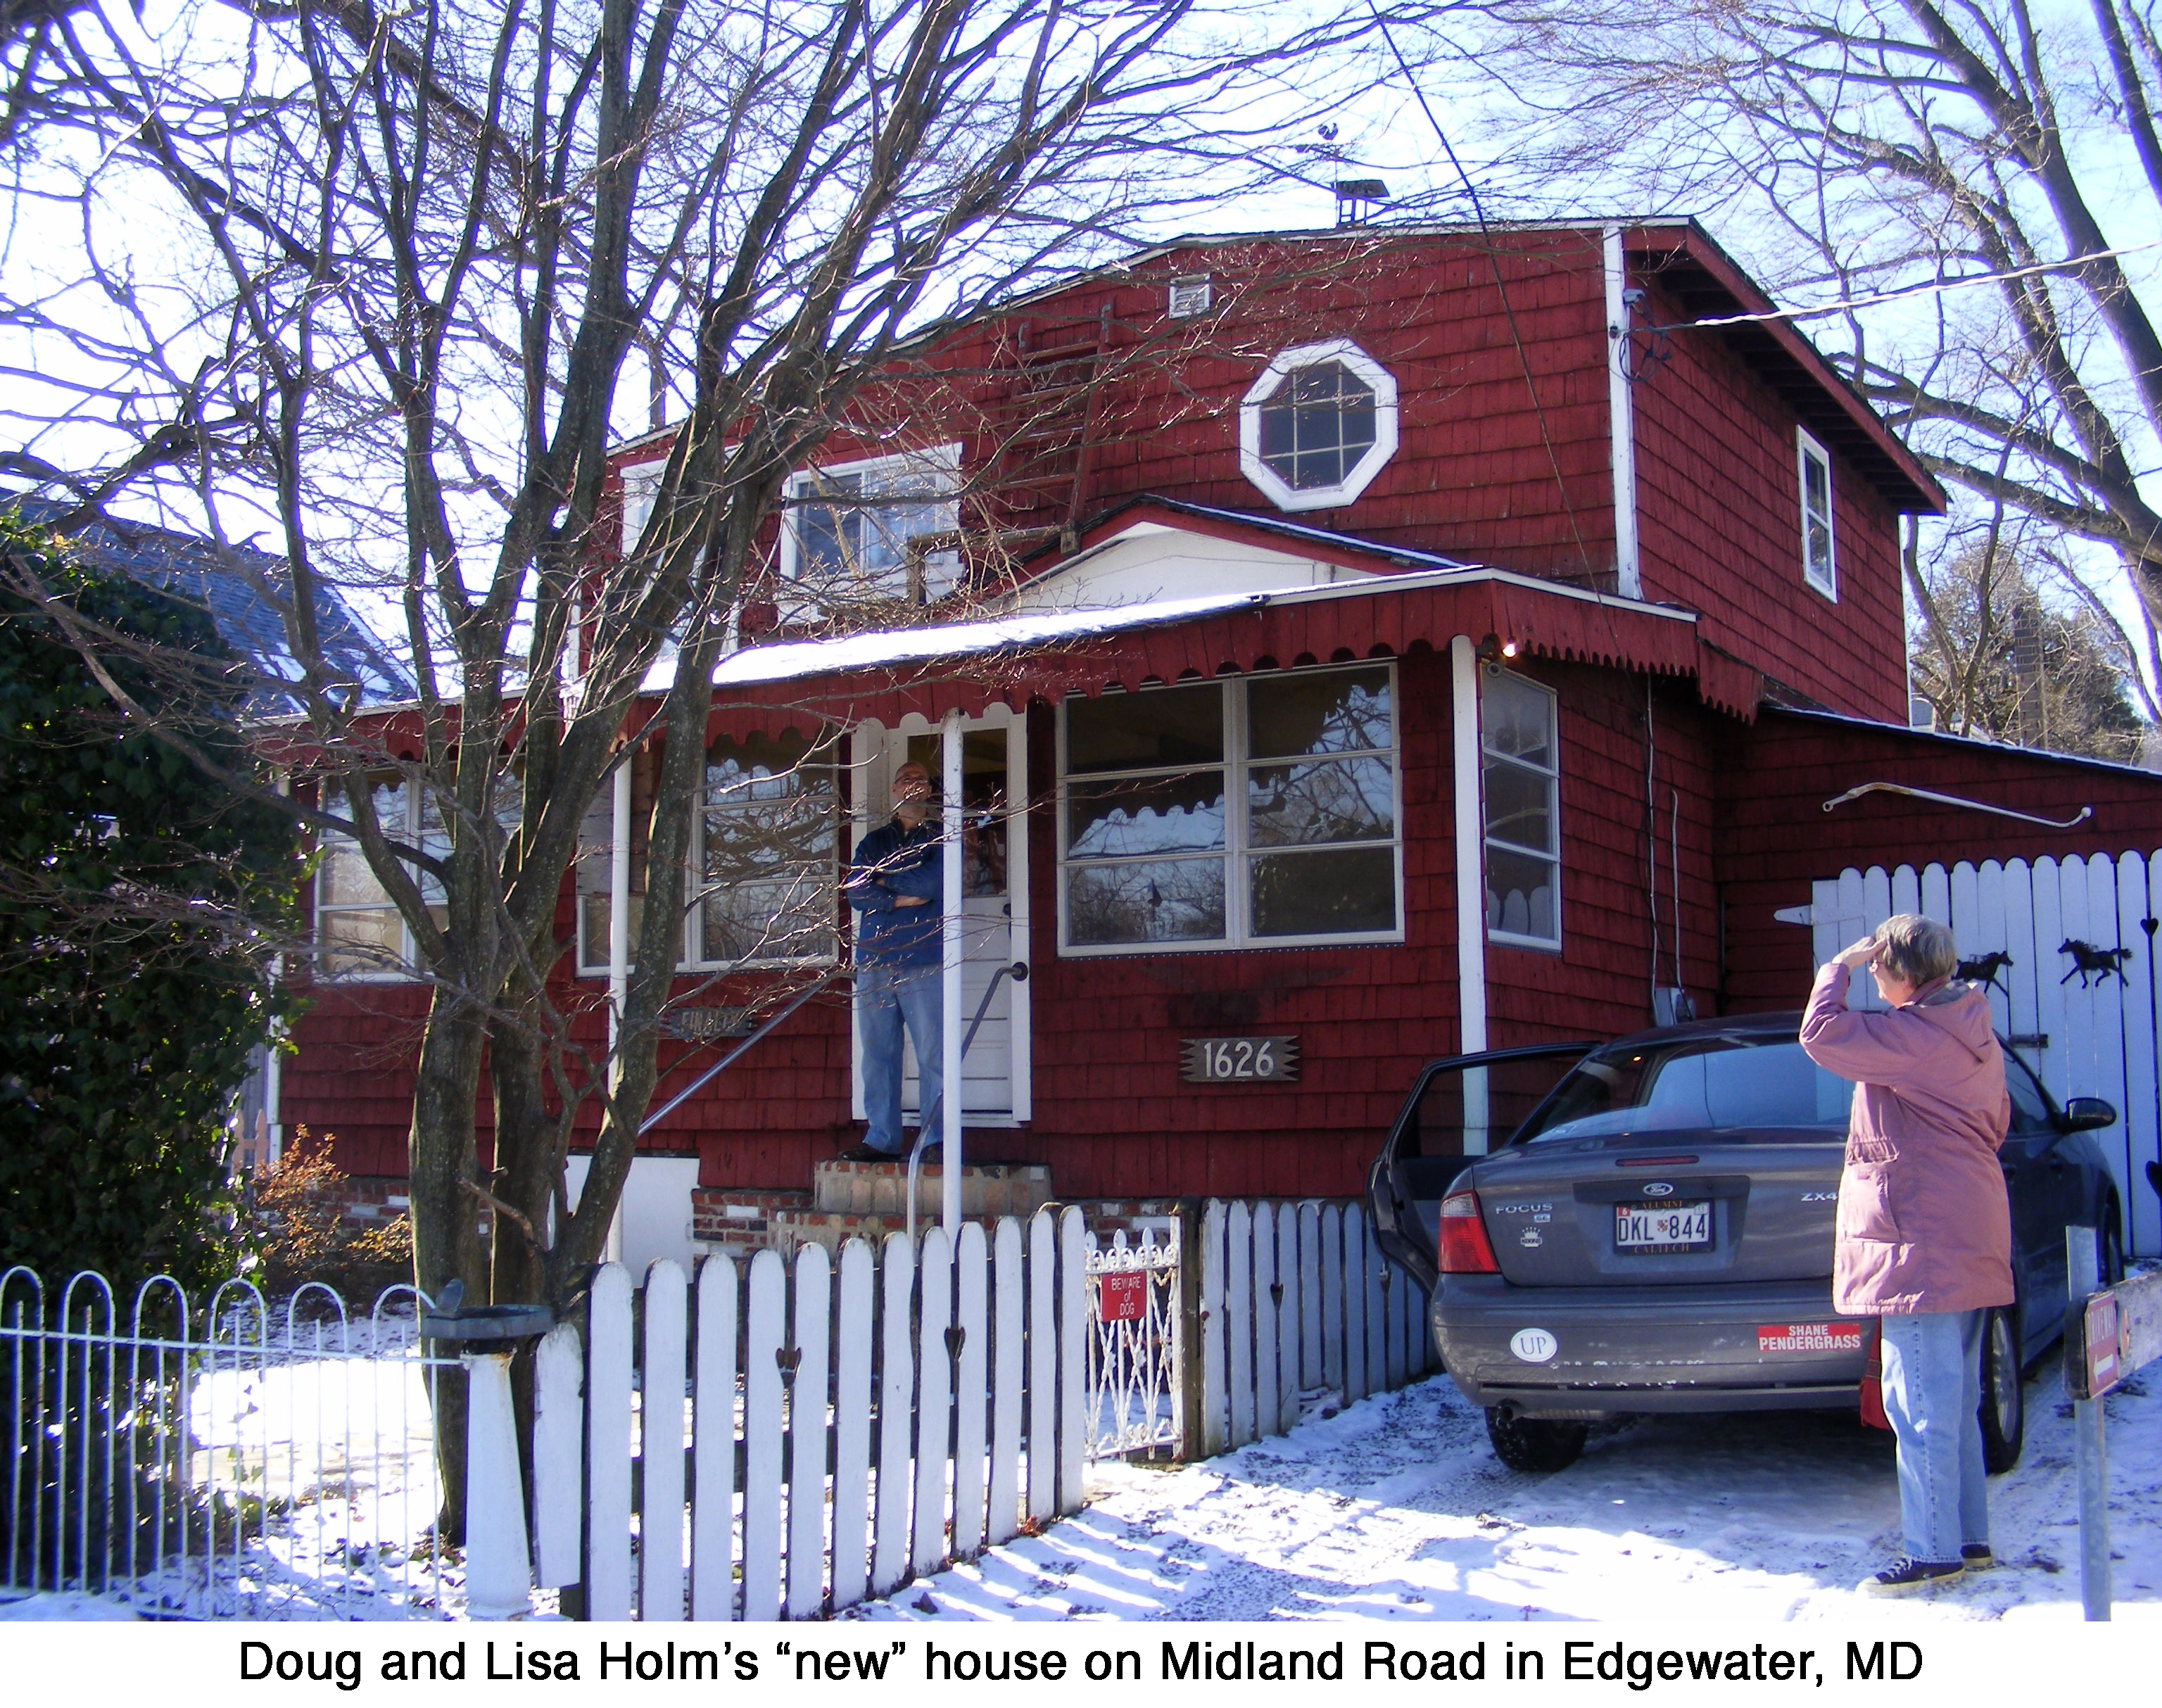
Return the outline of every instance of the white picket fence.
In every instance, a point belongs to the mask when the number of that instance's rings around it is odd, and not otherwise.
[[[2127,1250],[2138,1255],[2162,1255],[2162,1206],[2144,1180],[2144,1164],[2157,1159],[2162,1120],[2157,1084],[2155,942],[2162,892],[2162,853],[2118,854],[1914,867],[1852,869],[1814,884],[1810,922],[1820,964],[1895,912],[1919,911],[1950,925],[1963,959],[2003,953],[2012,957],[1988,991],[1998,1025],[2060,1103],[2072,1094],[2104,1097],[2120,1110],[2121,1124],[2098,1133],[2127,1217]],[[2129,951],[2121,972],[2080,976],[2074,956],[2060,946],[2076,940],[2100,951]],[[1857,1005],[1877,1001],[1864,979],[1857,984]]]
[[[635,1313],[631,1276],[619,1266],[605,1267],[594,1282],[583,1355],[575,1326],[560,1325],[542,1345],[537,1382],[534,1527],[535,1578],[544,1588],[583,1581],[587,1616],[596,1620],[769,1620],[843,1609],[1080,1507],[1085,1439],[1084,1221],[1072,1207],[1019,1221],[924,1231],[913,1252],[905,1235],[844,1244],[836,1261],[821,1247],[703,1260],[693,1288],[672,1261],[650,1266]]]
[[[1303,1398],[1333,1393],[1344,1403],[1420,1378],[1435,1366],[1424,1291],[1376,1248],[1362,1206],[1317,1203],[1209,1202],[1203,1212],[1198,1243],[1200,1357],[1198,1446],[1209,1455],[1288,1430],[1298,1421]]]

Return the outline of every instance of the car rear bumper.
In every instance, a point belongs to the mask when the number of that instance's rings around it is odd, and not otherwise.
[[[1437,1347],[1454,1384],[1471,1403],[1540,1416],[1852,1407],[1857,1403],[1871,1340],[1864,1324],[1858,1347],[1812,1347],[1810,1337],[1767,1345],[1761,1330],[1842,1323],[1831,1308],[1830,1280],[1740,1286],[1645,1288],[1631,1295],[1612,1289],[1514,1288],[1496,1276],[1445,1276],[1433,1295],[1432,1321]]]

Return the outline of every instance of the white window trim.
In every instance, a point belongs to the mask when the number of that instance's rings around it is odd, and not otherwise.
[[[1835,520],[1836,497],[1831,457],[1824,446],[1803,429],[1797,428],[1798,499],[1799,504],[1801,565],[1805,584],[1832,603],[1837,603],[1837,547]],[[1808,472],[1812,457],[1822,464],[1827,509],[1823,518],[1828,546],[1829,582],[1819,580],[1813,570],[1809,547],[1810,510]]]
[[[1488,832],[1483,778],[1490,753],[1485,739],[1485,691],[1482,679],[1480,693],[1480,844],[1482,869],[1486,850],[1497,847],[1504,851],[1553,863],[1554,875],[1550,903],[1554,929],[1551,938],[1512,932],[1489,925],[1486,928],[1486,940],[1498,945],[1559,953],[1564,945],[1564,868],[1561,828],[1559,704],[1558,693],[1550,687],[1516,672],[1490,668],[1493,675],[1506,675],[1538,691],[1548,702],[1549,749],[1555,762],[1549,767],[1538,766],[1518,756],[1496,753],[1490,755],[1497,760],[1548,776],[1553,785],[1552,809],[1555,844],[1553,851],[1534,849],[1495,838]],[[1485,885],[1482,870],[1481,894],[1483,915]]]
[[[666,457],[623,467],[619,472],[621,484],[622,532],[619,551],[626,556],[634,550],[637,535],[650,519],[667,462]]]
[[[1288,348],[1275,357],[1245,394],[1240,406],[1240,453],[1242,474],[1280,509],[1294,512],[1340,506],[1355,499],[1395,453],[1398,446],[1398,395],[1396,383],[1388,371],[1349,339],[1337,339]],[[1334,360],[1339,362],[1372,389],[1375,399],[1375,441],[1341,482],[1327,487],[1301,489],[1292,487],[1262,461],[1261,405],[1294,370]]]
[[[955,476],[951,491],[943,495],[958,503],[962,447],[958,441],[937,446],[817,465],[791,473],[784,485],[785,504],[780,531],[779,574],[784,582],[793,583],[798,580],[798,545],[794,520],[793,501],[814,493],[817,477],[867,473],[903,467]]]
[[[1071,941],[1068,850],[1068,788],[1067,708],[1076,696],[1061,703],[1057,725],[1057,899],[1059,953],[1063,959],[1390,944],[1405,941],[1405,875],[1402,785],[1402,708],[1394,660],[1370,661],[1242,674],[1214,679],[1225,698],[1225,845],[1219,856],[1225,864],[1226,937],[1218,939],[1185,939],[1157,943],[1077,945]],[[1242,875],[1253,853],[1248,836],[1246,774],[1252,766],[1290,763],[1280,755],[1256,760],[1249,755],[1245,685],[1329,670],[1386,668],[1390,682],[1392,744],[1386,752],[1391,766],[1392,833],[1387,843],[1393,862],[1395,927],[1377,932],[1256,936],[1251,929],[1251,891]],[[1140,770],[1204,770],[1211,766],[1136,768]],[[1160,686],[1183,689],[1200,685],[1190,679]],[[1347,846],[1380,847],[1378,841]],[[1360,750],[1345,758],[1380,751]],[[1097,781],[1094,772],[1081,781]]]

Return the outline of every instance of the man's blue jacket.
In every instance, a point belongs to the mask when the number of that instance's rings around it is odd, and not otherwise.
[[[843,886],[849,902],[859,916],[856,947],[856,964],[907,972],[934,969],[941,964],[943,951],[943,860],[938,821],[935,814],[911,832],[896,818],[867,833],[856,846]],[[900,896],[921,897],[926,905],[906,907],[896,905]]]

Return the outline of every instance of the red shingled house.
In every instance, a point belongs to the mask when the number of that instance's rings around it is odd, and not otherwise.
[[[1899,518],[1942,507],[1936,483],[1808,343],[1693,224],[1356,230],[1179,243],[1015,304],[914,352],[804,473],[715,693],[702,899],[686,925],[684,1038],[656,1109],[715,1058],[715,1037],[764,990],[846,955],[837,868],[849,840],[883,817],[893,766],[936,753],[941,718],[965,717],[969,1013],[998,967],[1026,966],[993,991],[964,1080],[969,1156],[1047,1165],[1059,1199],[1352,1194],[1418,1065],[1457,1049],[1627,1032],[1674,1014],[1798,1005],[1813,962],[1810,933],[1774,917],[1853,863],[2036,856],[2162,846],[2162,779],[1909,731]],[[765,1229],[859,1131],[846,982],[838,981],[655,1126],[626,1204],[634,1258]],[[284,1078],[282,1120],[336,1131],[350,1172],[393,1178],[402,1171],[409,1091],[394,1059],[422,999],[410,986],[323,979]],[[564,899],[565,979],[606,977],[608,862],[596,856]],[[1826,815],[1822,802],[1863,781],[1888,781],[2084,823],[2064,833],[1884,793]],[[906,625],[827,639],[827,614],[872,595],[913,609]],[[625,525],[635,529],[666,431],[621,452]]]

